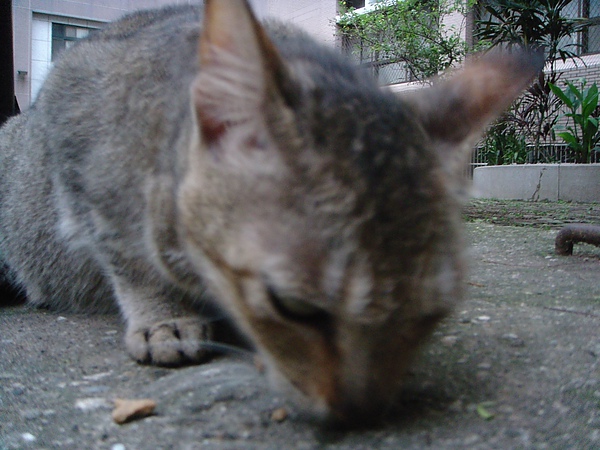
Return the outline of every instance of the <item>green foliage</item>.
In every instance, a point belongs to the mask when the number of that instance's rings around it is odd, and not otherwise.
[[[513,104],[507,118],[516,125],[520,134],[528,137],[534,145],[536,154],[541,154],[541,146],[551,140],[553,129],[558,119],[560,102],[553,94],[550,86],[557,83],[560,77],[555,66],[555,61],[579,58],[575,52],[577,44],[564,44],[572,41],[571,36],[577,32],[585,25],[583,20],[566,18],[566,10],[574,0],[479,0],[488,18],[477,21],[477,29],[475,36],[485,42],[489,43],[491,47],[514,48],[521,48],[527,51],[544,51],[547,69],[539,75],[524,95]]]
[[[518,133],[514,123],[507,120],[498,120],[487,132],[482,143],[482,147],[479,153],[489,165],[518,164],[523,164],[528,162],[528,152],[525,138]]]
[[[564,90],[553,84],[550,85],[551,90],[562,103],[570,112],[564,115],[568,120],[568,124],[565,131],[556,133],[557,136],[561,137],[576,154],[576,162],[583,163],[589,163],[593,151],[597,151],[600,140],[598,113],[599,94],[597,85],[594,83],[588,88],[585,80],[580,80],[580,89],[571,82],[566,82]]]
[[[387,63],[403,63],[414,80],[422,81],[463,60],[467,49],[466,44],[460,36],[460,30],[442,23],[445,17],[455,12],[467,13],[465,2],[458,0],[390,0],[378,2],[367,12],[358,12],[350,7],[338,22],[340,34],[354,44],[353,53],[366,59],[383,60]],[[345,9],[345,1],[341,4]]]
[[[476,35],[479,39],[490,42],[493,46],[502,45],[510,48],[516,46],[530,50],[543,50],[546,54],[546,61],[550,63],[558,59],[565,61],[569,59],[577,58],[576,50],[577,44],[564,44],[564,38],[569,37],[580,29],[585,24],[582,19],[567,18],[564,14],[566,9],[574,0],[488,0],[480,2],[489,15],[489,19],[477,21],[479,26]]]

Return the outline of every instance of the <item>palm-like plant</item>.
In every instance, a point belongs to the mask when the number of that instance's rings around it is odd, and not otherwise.
[[[578,44],[564,42],[585,25],[585,20],[567,17],[565,13],[574,0],[489,0],[481,3],[488,16],[487,20],[479,20],[477,36],[481,40],[489,42],[492,46],[504,45],[510,48],[515,46],[535,51],[541,49],[545,50],[547,62],[551,63],[559,59],[563,61],[577,57],[576,49]]]
[[[597,150],[598,145],[600,141],[598,110],[599,100],[599,91],[595,82],[588,88],[585,80],[581,80],[579,89],[573,82],[567,82],[564,91],[555,85],[549,85],[553,92],[567,108],[570,111],[564,115],[572,123],[566,126],[566,130],[556,134],[562,138],[575,153],[576,162],[583,163],[589,163],[593,152]]]
[[[548,141],[557,120],[560,107],[558,100],[552,93],[550,85],[558,82],[560,75],[556,69],[556,62],[578,59],[577,50],[578,46],[571,38],[587,24],[581,19],[568,17],[568,9],[576,0],[485,0],[480,3],[487,17],[477,21],[476,38],[494,47],[500,46],[510,49],[517,48],[532,52],[543,51],[545,56],[546,69],[534,82],[523,97],[515,103],[508,118],[519,126],[525,134],[531,137],[535,146],[536,155],[540,155],[540,143]]]

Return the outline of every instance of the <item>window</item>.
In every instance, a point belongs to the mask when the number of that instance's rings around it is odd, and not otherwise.
[[[57,23],[52,23],[52,44],[51,61],[54,62],[60,53],[66,49],[71,47],[76,41],[88,35],[90,30],[89,28],[82,27]]]
[[[593,0],[582,0],[582,7],[581,16],[589,19],[589,26],[584,29],[581,38],[582,53],[586,54],[595,53],[600,53],[600,2]]]
[[[357,9],[360,8],[365,7],[365,0],[347,0],[345,3],[348,8],[353,8]]]
[[[102,27],[101,22],[61,16],[33,13],[31,33],[31,82],[30,86],[31,98],[35,99],[49,71],[61,52],[73,45],[75,41],[88,35],[90,31]]]
[[[356,38],[352,39],[347,36],[343,36],[342,44],[343,52],[357,63],[364,69],[370,72],[378,81],[382,85],[386,85],[414,81],[414,78],[407,67],[406,63],[396,61],[387,57],[379,51],[372,50],[367,43],[357,40]]]

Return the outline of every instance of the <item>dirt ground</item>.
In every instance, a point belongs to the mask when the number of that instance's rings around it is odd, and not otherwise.
[[[471,201],[465,206],[464,214],[467,221],[480,221],[493,224],[513,226],[530,226],[551,229],[559,228],[567,223],[587,223],[600,225],[600,203],[551,202],[547,201],[536,202],[509,200],[496,200],[476,199]]]
[[[555,227],[566,222],[592,221],[599,224],[600,205],[538,204],[475,201],[467,209],[467,235],[470,243],[471,271],[467,281],[468,295],[462,306],[439,327],[407,381],[406,393],[384,424],[369,429],[349,431],[330,430],[303,420],[286,398],[271,390],[249,355],[223,357],[201,366],[170,370],[138,365],[128,359],[122,345],[123,331],[118,317],[63,314],[29,309],[20,305],[0,308],[0,449],[403,449],[600,449],[600,248],[578,244],[572,257],[559,257],[554,254]],[[157,402],[155,415],[117,426],[111,416],[114,398],[150,398]],[[501,226],[488,223],[504,221],[530,226]],[[282,407],[288,416],[272,417]]]

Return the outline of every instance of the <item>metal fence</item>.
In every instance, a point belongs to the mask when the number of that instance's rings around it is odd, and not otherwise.
[[[575,153],[565,144],[545,144],[536,149],[534,145],[527,145],[527,163],[533,164],[538,163],[574,163],[576,159]],[[472,180],[474,168],[490,165],[489,164],[486,151],[484,147],[476,147],[472,152],[470,161],[463,174],[468,178]],[[600,163],[600,149],[594,149],[590,156],[590,163]]]

